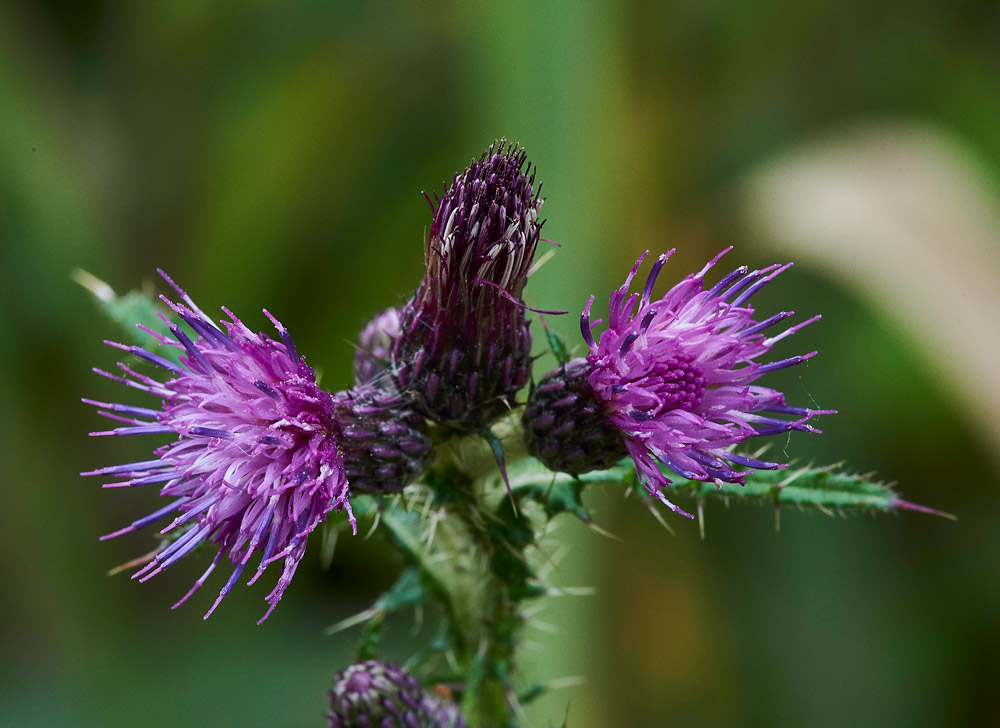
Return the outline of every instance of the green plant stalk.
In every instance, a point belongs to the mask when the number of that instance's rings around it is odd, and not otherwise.
[[[462,710],[471,728],[514,728],[518,725],[514,684],[516,653],[525,619],[522,610],[523,599],[538,595],[522,586],[531,575],[525,551],[534,542],[534,528],[523,513],[517,514],[499,478],[496,463],[485,440],[467,437],[443,449],[426,480],[447,512],[436,528],[434,551],[448,556],[440,561],[450,565],[451,573],[437,578],[444,589],[438,592],[451,624],[453,650],[464,680]],[[520,457],[516,448],[507,447],[508,453]]]
[[[470,728],[516,728],[517,724],[512,707],[514,692],[513,681],[515,653],[524,619],[521,613],[521,599],[511,598],[510,585],[497,564],[512,554],[507,550],[516,547],[508,541],[495,539],[495,531],[507,524],[496,519],[503,515],[491,513],[488,494],[476,483],[455,474],[456,491],[465,494],[465,499],[452,505],[449,516],[462,524],[461,530],[468,540],[464,547],[475,556],[468,560],[479,567],[474,580],[464,580],[464,585],[475,587],[476,593],[472,595],[458,593],[453,595],[453,602],[474,606],[479,611],[464,622],[465,634],[461,635],[463,648],[457,656],[465,674],[466,687],[462,703]],[[524,560],[523,549],[516,554],[517,560]]]

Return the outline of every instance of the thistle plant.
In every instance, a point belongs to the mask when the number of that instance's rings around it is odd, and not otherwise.
[[[751,271],[744,265],[716,278],[713,269],[729,248],[658,297],[653,291],[671,253],[656,258],[640,291],[630,291],[645,255],[610,296],[606,326],[599,333],[591,296],[580,313],[583,356],[570,359],[566,343],[547,331],[559,366],[532,381],[530,313],[522,298],[540,237],[542,199],[523,149],[500,139],[434,198],[422,279],[406,305],[378,313],[358,336],[353,388],[326,392],[285,328],[265,310],[276,334],[256,333],[228,310],[220,326],[163,273],[179,302],[164,296],[160,305],[135,293],[120,299],[90,276],[82,277],[115,320],[140,319],[134,344],[107,343],[126,353],[118,374],[94,370],[148,396],[143,404],[86,401],[117,425],[94,436],[150,435],[162,438],[149,459],[83,473],[109,477],[106,488],[158,486],[165,505],[104,538],[159,526],[158,543],[132,576],[147,581],[200,549],[212,553],[208,568],[175,606],[190,600],[221,562],[230,570],[204,617],[209,617],[250,568],[249,586],[262,579],[272,563],[282,564],[261,622],[270,617],[303,560],[310,534],[323,522],[329,535],[371,520],[402,555],[407,568],[369,610],[330,629],[360,629],[357,664],[332,666],[328,726],[445,727],[519,726],[523,705],[549,688],[549,684],[526,685],[518,666],[528,604],[549,594],[537,542],[553,518],[576,518],[593,525],[582,496],[588,488],[608,487],[636,493],[655,512],[664,507],[683,517],[718,497],[827,509],[934,511],[903,501],[884,484],[833,468],[796,468],[760,456],[758,442],[788,431],[819,433],[814,421],[835,411],[789,405],[782,392],[762,384],[769,372],[799,364],[817,354],[772,355],[782,340],[820,319],[818,315],[781,328],[792,312],[758,315],[751,298],[791,266],[777,264]],[[400,667],[380,660],[382,627],[388,613],[433,602],[441,623],[434,639]]]

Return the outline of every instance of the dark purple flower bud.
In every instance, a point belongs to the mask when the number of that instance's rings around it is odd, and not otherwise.
[[[411,391],[430,417],[462,431],[480,431],[510,409],[529,375],[531,338],[521,297],[537,246],[541,225],[537,215],[542,202],[533,188],[535,170],[527,166],[525,151],[500,139],[464,172],[456,175],[443,197],[432,204],[434,214],[426,250],[426,274],[413,298],[402,310],[401,332],[392,354],[393,372],[401,391]]]
[[[597,397],[588,381],[592,369],[585,358],[577,358],[546,374],[538,383],[532,392],[522,417],[525,439],[529,450],[550,469],[576,475],[613,466],[628,455],[620,431],[606,418],[604,402]]]
[[[733,447],[750,438],[792,431],[820,432],[807,423],[812,417],[834,411],[787,406],[783,393],[753,383],[765,373],[809,360],[816,352],[767,363],[756,361],[770,352],[775,343],[819,319],[818,315],[772,336],[763,333],[793,313],[785,311],[758,322],[748,299],[792,264],[770,266],[751,272],[745,267],[737,268],[708,289],[703,278],[723,254],[718,255],[698,273],[687,277],[656,301],[651,300],[654,283],[670,252],[655,262],[641,294],[628,292],[643,257],[635,264],[623,285],[611,295],[607,328],[595,342],[590,319],[591,296],[580,319],[583,335],[591,353],[545,376],[533,393],[525,413],[526,440],[532,453],[551,468],[577,474],[607,466],[614,453],[609,430],[617,432],[625,452],[633,459],[638,477],[649,493],[682,515],[691,516],[667,500],[663,491],[670,482],[660,465],[690,480],[742,483],[745,472],[735,468],[778,469],[786,465],[753,459],[733,452]],[[590,392],[581,386],[585,375]]]
[[[390,366],[392,349],[400,331],[400,313],[398,309],[390,308],[378,314],[365,326],[360,335],[354,363],[355,380],[357,384],[380,384],[386,376]]]
[[[352,665],[337,674],[330,695],[329,727],[337,728],[466,728],[467,724],[456,705],[445,697],[438,697],[425,691],[413,676],[400,667],[376,660]]]
[[[426,433],[427,425],[423,417],[413,410],[411,398],[365,384],[335,395],[339,443],[343,453],[345,471],[352,492],[386,493],[401,490],[423,472],[429,463],[433,443]]]
[[[174,286],[183,303],[177,304],[163,298],[194,335],[193,339],[177,325],[169,324],[174,339],[151,332],[165,346],[183,350],[179,365],[139,347],[112,344],[156,365],[167,372],[163,382],[118,364],[125,376],[96,372],[159,399],[158,409],[83,400],[100,408],[100,414],[121,423],[117,428],[91,435],[165,434],[177,439],[154,450],[154,459],[100,469],[83,475],[109,475],[117,480],[104,487],[158,485],[170,503],[104,539],[137,530],[169,516],[174,519],[159,533],[173,535],[133,577],[144,581],[160,573],[202,544],[213,544],[218,550],[207,569],[175,607],[184,602],[202,585],[224,556],[233,568],[207,618],[238,581],[253,557],[259,557],[250,585],[275,561],[283,564],[277,584],[267,596],[267,618],[286,590],[304,553],[308,534],[333,510],[346,510],[353,526],[344,457],[338,442],[340,427],[335,399],[318,387],[313,369],[299,356],[287,330],[268,313],[281,341],[253,332],[229,311],[221,329],[180,289]]]

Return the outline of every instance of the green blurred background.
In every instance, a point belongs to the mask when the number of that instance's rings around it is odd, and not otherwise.
[[[201,571],[192,562],[142,586],[104,572],[151,547],[147,533],[100,544],[98,537],[153,509],[155,492],[106,492],[78,472],[143,456],[150,443],[85,437],[102,423],[78,398],[129,396],[89,372],[116,359],[99,341],[115,332],[69,275],[79,266],[123,291],[152,281],[155,266],[166,268],[207,311],[225,304],[262,330],[264,305],[283,320],[331,390],[350,384],[351,341],[370,314],[404,300],[417,284],[429,212],[420,191],[438,187],[499,135],[524,143],[544,183],[546,235],[563,245],[527,288],[532,304],[574,312],[552,323],[574,342],[578,310],[592,291],[602,300],[642,250],[679,248],[663,277],[673,282],[731,243],[730,263],[800,262],[757,300],[763,312],[792,308],[825,318],[781,346],[784,355],[820,348],[821,356],[776,380],[794,400],[839,409],[820,437],[796,436],[774,444],[783,457],[833,462],[898,481],[907,498],[958,514],[957,522],[920,515],[845,518],[785,512],[777,533],[770,508],[710,505],[704,542],[694,524],[667,515],[676,535],[664,531],[637,501],[609,491],[590,494],[597,522],[622,540],[605,539],[571,523],[560,526],[556,584],[596,587],[596,596],[558,598],[541,610],[522,657],[525,678],[582,676],[586,682],[549,695],[528,710],[531,727],[558,726],[569,707],[570,726],[1000,726],[997,451],[1000,441],[997,358],[1000,142],[1000,11],[996,2],[675,2],[588,0],[558,3],[219,2],[0,2],[0,295],[5,335],[0,351],[2,502],[0,509],[0,726],[322,726],[327,686],[351,656],[354,633],[323,637],[322,628],[367,606],[400,568],[380,539],[342,539],[330,570],[322,572],[315,540],[281,606],[261,628],[265,587],[235,590],[207,623],[205,593],[174,613],[168,607]],[[408,617],[392,622],[386,657],[403,658],[413,638]]]

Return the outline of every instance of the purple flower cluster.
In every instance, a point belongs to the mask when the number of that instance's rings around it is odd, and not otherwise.
[[[181,302],[162,297],[172,315],[161,314],[170,336],[141,327],[159,343],[158,353],[140,347],[106,342],[161,371],[156,378],[123,361],[120,374],[94,371],[159,400],[155,407],[84,400],[118,425],[95,436],[161,435],[169,438],[149,459],[82,473],[109,476],[108,488],[156,485],[167,504],[104,538],[119,536],[165,520],[160,545],[132,577],[146,582],[203,545],[215,550],[208,567],[175,607],[192,597],[222,561],[230,572],[205,618],[211,615],[251,565],[251,585],[274,563],[281,563],[262,623],[279,603],[304,555],[309,534],[333,513],[344,513],[353,530],[352,495],[394,493],[417,480],[431,462],[435,441],[473,432],[489,438],[502,465],[502,449],[488,430],[501,416],[521,406],[516,397],[530,380],[532,339],[522,297],[540,237],[542,200],[523,149],[500,139],[434,198],[422,280],[408,303],[379,313],[361,332],[354,361],[354,387],[333,394],[323,390],[284,326],[265,310],[278,336],[256,333],[225,308],[228,319],[218,325],[164,274]],[[689,516],[665,496],[672,474],[695,481],[742,483],[749,470],[785,467],[735,450],[747,440],[791,431],[818,432],[809,421],[831,411],[789,406],[781,392],[756,383],[766,373],[804,362],[817,352],[768,361],[774,345],[820,317],[770,333],[791,311],[758,320],[750,299],[791,265],[734,269],[709,286],[705,277],[727,250],[656,299],[652,289],[670,253],[657,258],[640,293],[630,291],[644,255],[610,298],[607,326],[595,339],[591,296],[580,319],[587,355],[566,362],[533,384],[521,417],[527,451],[552,470],[578,475],[631,459],[644,489],[676,512]],[[404,668],[373,660],[340,671],[330,692],[330,728],[466,728],[466,721],[447,693],[429,693]]]
[[[353,665],[338,673],[329,694],[330,700],[329,727],[337,728],[466,728],[466,723],[459,709],[450,699],[426,692],[415,678],[402,668],[389,663],[373,660]]]
[[[121,363],[122,376],[95,369],[102,375],[160,399],[160,409],[84,400],[121,426],[91,435],[174,435],[177,439],[154,450],[155,459],[98,469],[83,475],[106,475],[118,479],[105,487],[159,486],[169,504],[104,538],[119,536],[173,516],[161,533],[166,537],[158,551],[133,577],[145,581],[168,568],[199,546],[210,542],[219,549],[207,569],[175,607],[187,600],[203,583],[226,555],[233,570],[206,616],[210,615],[237,582],[256,553],[259,558],[251,584],[275,561],[284,564],[276,585],[267,596],[269,615],[286,590],[304,553],[308,534],[333,511],[345,511],[356,532],[349,500],[350,489],[377,492],[400,489],[422,470],[431,449],[421,418],[413,413],[404,397],[363,387],[332,395],[319,388],[313,369],[299,356],[289,332],[265,310],[278,332],[278,340],[252,331],[230,311],[221,329],[176,285],[182,304],[164,299],[191,336],[177,323],[166,321],[173,338],[146,329],[163,347],[182,350],[178,363],[140,347],[109,343],[161,368],[167,375],[162,382]]]
[[[663,255],[654,263],[641,293],[630,293],[630,285],[645,255],[633,267],[622,286],[611,294],[607,327],[596,341],[591,333],[600,320],[590,322],[591,296],[581,316],[581,329],[590,353],[548,374],[534,391],[525,412],[524,423],[529,449],[550,468],[577,474],[607,466],[616,456],[627,454],[634,462],[638,477],[649,493],[680,514],[691,516],[665,498],[663,490],[671,481],[662,467],[690,480],[742,483],[746,468],[775,469],[786,466],[736,453],[732,448],[750,438],[791,431],[818,432],[808,420],[834,411],[788,406],[782,393],[754,383],[765,373],[802,363],[817,352],[764,363],[759,361],[776,343],[820,318],[814,317],[773,335],[764,333],[794,313],[785,311],[758,322],[750,298],[791,265],[774,265],[752,271],[743,265],[706,288],[705,276],[729,248],[695,274],[688,276],[657,300],[652,299],[653,286],[670,253]]]
[[[378,314],[365,326],[360,334],[354,362],[355,382],[360,385],[383,384],[387,379],[391,364],[392,349],[400,335],[400,313],[398,309],[390,308]]]
[[[485,432],[499,417],[519,406],[517,397],[530,378],[532,341],[522,296],[540,237],[540,198],[523,149],[499,140],[455,179],[433,203],[423,279],[407,304],[381,312],[361,331],[354,363],[355,387],[332,394],[322,390],[284,327],[268,313],[278,338],[255,333],[225,308],[228,319],[219,326],[168,278],[181,302],[168,300],[170,337],[146,329],[173,358],[135,346],[108,343],[162,370],[157,379],[121,362],[122,374],[99,373],[160,400],[155,408],[86,400],[120,426],[92,435],[167,435],[174,439],[154,450],[152,459],[91,471],[114,478],[106,487],[157,485],[168,504],[105,538],[138,530],[168,517],[160,547],[133,577],[145,582],[203,544],[216,547],[211,563],[178,605],[192,595],[224,559],[232,570],[208,614],[212,613],[256,558],[252,585],[273,562],[282,563],[276,584],[267,596],[267,617],[281,598],[302,559],[308,535],[333,512],[344,512],[354,528],[351,494],[395,492],[418,479],[433,457],[433,437]],[[704,279],[722,254],[655,300],[652,289],[668,255],[656,260],[640,293],[629,292],[642,258],[611,297],[607,327],[595,340],[588,301],[580,322],[589,353],[546,374],[532,389],[521,418],[528,450],[551,469],[577,475],[631,458],[647,492],[684,514],[664,496],[668,470],[690,480],[742,482],[747,468],[778,469],[782,464],[755,459],[733,449],[748,439],[795,430],[816,432],[808,421],[829,411],[789,406],[782,393],[755,383],[766,373],[803,362],[815,353],[763,363],[776,343],[820,317],[812,318],[772,336],[766,332],[792,314],[788,311],[758,321],[749,299],[789,266],[739,267],[709,287]]]

